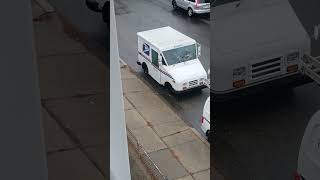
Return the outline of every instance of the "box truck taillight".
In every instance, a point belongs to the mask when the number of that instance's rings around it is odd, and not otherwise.
[[[298,66],[296,63],[295,65],[291,65],[287,67],[287,72],[290,73],[297,72],[298,70]]]
[[[237,80],[239,81],[234,81],[233,83],[233,87],[238,88],[245,86],[245,80]]]

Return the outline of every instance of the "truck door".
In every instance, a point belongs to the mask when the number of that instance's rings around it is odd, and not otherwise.
[[[150,76],[154,79],[159,83],[160,83],[160,76],[159,63],[158,58],[159,60],[159,56],[158,52],[153,49],[151,49],[152,61],[152,66],[149,72]]]

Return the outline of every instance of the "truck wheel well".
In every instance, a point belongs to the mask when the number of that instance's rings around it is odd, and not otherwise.
[[[171,87],[169,86],[173,87],[172,86],[169,82],[165,82],[164,85],[166,87]]]
[[[147,68],[147,66],[145,62],[142,63],[142,68]]]

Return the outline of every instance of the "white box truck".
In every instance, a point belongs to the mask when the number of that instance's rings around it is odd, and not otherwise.
[[[214,99],[223,99],[249,93],[258,89],[264,89],[265,87],[286,86],[293,86],[300,85],[309,81],[309,79],[302,75],[300,71],[302,67],[302,57],[306,54],[310,54],[311,50],[311,40],[295,13],[290,4],[287,0],[244,0],[242,1],[219,6],[213,8],[213,16],[215,17],[213,21],[211,41],[211,92]]]
[[[206,87],[207,74],[200,61],[199,58],[201,51],[200,45],[193,39],[183,34],[168,26],[136,33],[138,37],[138,59],[137,64],[140,65],[145,73],[150,75],[155,81],[164,86],[174,93],[179,93],[195,89],[201,89]]]

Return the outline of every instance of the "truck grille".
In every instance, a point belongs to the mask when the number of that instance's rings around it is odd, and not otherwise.
[[[257,63],[251,65],[251,75],[252,79],[255,79],[268,77],[274,75],[276,75],[281,72],[281,61],[282,57],[279,57],[271,59],[261,62]]]
[[[198,85],[198,80],[192,80],[194,81],[190,81],[189,84],[190,87]]]

